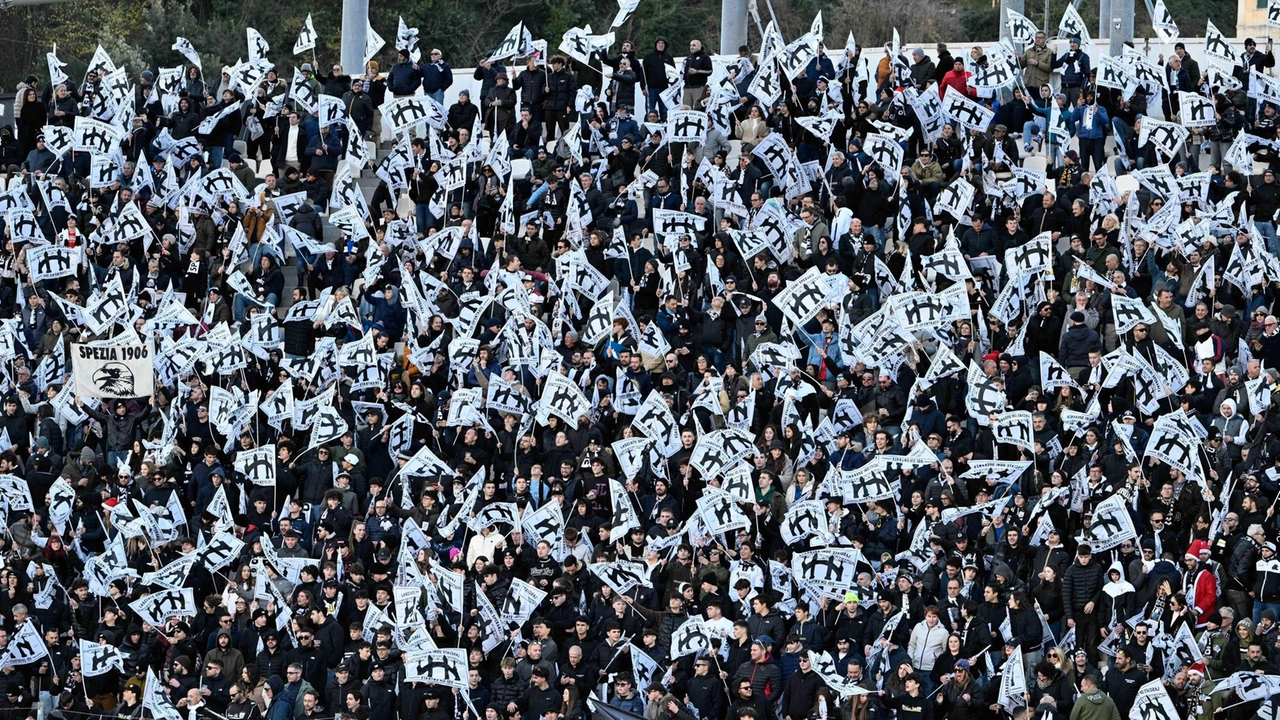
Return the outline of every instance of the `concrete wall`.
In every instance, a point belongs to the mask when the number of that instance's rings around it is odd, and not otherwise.
[[[1264,42],[1264,38],[1274,33],[1280,36],[1280,28],[1271,28],[1266,25],[1267,13],[1267,0],[1261,0],[1261,7],[1259,7],[1259,0],[1238,0],[1236,34],[1241,39],[1248,37],[1255,38],[1261,46]],[[1226,31],[1220,26],[1219,30]]]

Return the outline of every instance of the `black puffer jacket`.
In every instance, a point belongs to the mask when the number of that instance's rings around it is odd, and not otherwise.
[[[516,702],[527,688],[527,684],[517,675],[513,673],[509,680],[500,674],[490,685],[491,695],[491,703],[504,707],[511,702]]]
[[[552,71],[547,73],[547,93],[545,99],[545,107],[551,109],[573,108],[578,86],[576,77],[570,70],[566,69],[558,72]]]
[[[283,677],[287,664],[286,659],[286,653],[283,649],[273,653],[265,649],[261,652],[259,652],[256,658],[256,664],[260,671],[270,673],[269,677],[272,675],[279,675]]]
[[[525,69],[516,76],[513,87],[519,91],[519,100],[522,105],[532,106],[541,104],[546,96],[547,84],[547,70],[540,68],[533,70]]]
[[[1065,617],[1072,620],[1077,614],[1083,614],[1085,606],[1091,602],[1096,604],[1100,597],[1105,571],[1101,564],[1092,561],[1087,565],[1081,565],[1078,560],[1066,571],[1063,580],[1063,598]]]
[[[1037,613],[1031,608],[1014,610],[1009,613],[1012,636],[1004,639],[1007,645],[1016,642],[1023,647],[1035,647],[1042,637],[1042,630]]]

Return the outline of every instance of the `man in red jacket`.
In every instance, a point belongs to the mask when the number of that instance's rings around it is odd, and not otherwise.
[[[1196,540],[1190,544],[1184,558],[1185,570],[1183,582],[1183,591],[1186,597],[1192,601],[1192,611],[1197,615],[1197,630],[1206,626],[1209,618],[1217,609],[1218,590],[1217,580],[1207,559],[1211,549],[1204,540]]]
[[[945,74],[940,85],[939,93],[944,99],[948,89],[956,91],[967,97],[971,98],[972,96],[968,88],[968,81],[970,74],[965,69],[963,60],[957,57],[953,64],[953,69]]]

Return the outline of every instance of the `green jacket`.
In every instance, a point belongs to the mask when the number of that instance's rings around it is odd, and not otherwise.
[[[1193,713],[1194,720],[1214,720],[1216,711],[1223,707],[1227,693],[1214,693],[1215,682],[1206,679],[1197,691],[1200,697],[1192,699],[1199,701],[1189,703],[1193,710],[1198,708],[1198,712]],[[1188,691],[1192,690],[1189,686]]]
[[[1212,636],[1205,649],[1206,665],[1211,674],[1216,677],[1222,677],[1227,674],[1223,666],[1223,650],[1230,638],[1230,632],[1218,631]],[[1197,641],[1203,644],[1204,632]]]
[[[1031,46],[1024,49],[1022,61],[1024,83],[1029,91],[1037,93],[1040,86],[1049,83],[1052,73],[1053,49],[1046,44],[1043,48]],[[1033,66],[1026,62],[1030,59],[1035,59],[1038,64]]]
[[[1118,710],[1113,700],[1098,688],[1088,694],[1083,694],[1076,698],[1069,720],[1121,720]]]
[[[942,183],[946,182],[946,176],[940,165],[936,161],[932,161],[927,165],[922,164],[918,158],[912,165],[910,169],[911,176],[917,181],[923,183],[927,183],[931,182]]]

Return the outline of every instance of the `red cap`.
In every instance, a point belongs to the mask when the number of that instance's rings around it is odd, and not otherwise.
[[[1199,560],[1202,554],[1211,552],[1211,548],[1207,542],[1198,538],[1190,544],[1186,552],[1186,556]]]

